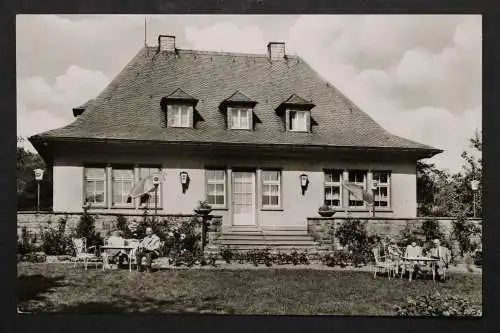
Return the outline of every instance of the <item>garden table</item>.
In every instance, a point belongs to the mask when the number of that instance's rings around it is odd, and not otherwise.
[[[138,244],[132,244],[130,245],[108,245],[102,246],[100,247],[104,253],[103,264],[103,270],[107,267],[109,267],[109,252],[112,250],[120,250],[126,253],[128,257],[129,269],[130,272],[131,270],[131,262],[132,264],[131,256],[131,252],[138,247]]]
[[[411,266],[411,270],[409,273],[409,281],[411,282],[412,277],[414,270],[414,264],[418,262],[430,263],[432,271],[433,281],[435,281],[435,272],[433,263],[437,261],[438,261],[438,259],[429,257],[421,256],[415,257],[403,256],[402,258],[405,263],[411,263],[410,268]],[[403,265],[403,270],[401,274],[401,277],[404,273],[406,266],[407,265]]]

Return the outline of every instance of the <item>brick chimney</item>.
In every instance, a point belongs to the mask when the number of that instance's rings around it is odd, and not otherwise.
[[[285,43],[283,42],[269,42],[267,46],[268,50],[268,56],[271,61],[278,60],[283,60],[285,57]]]
[[[167,35],[159,35],[158,39],[159,51],[175,52],[175,36]]]

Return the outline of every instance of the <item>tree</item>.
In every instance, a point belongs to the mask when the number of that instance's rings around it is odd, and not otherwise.
[[[46,210],[52,208],[52,174],[41,157],[37,154],[29,151],[21,146],[24,141],[23,137],[17,137],[16,162],[17,184],[17,210],[35,210],[37,205],[37,184],[34,178],[34,169],[39,168],[46,170],[44,174],[44,178],[40,183],[40,209]]]
[[[482,151],[482,142],[481,135],[476,132],[473,138],[470,139],[470,147],[473,151],[465,151],[460,155],[464,160],[464,164],[460,172],[453,174],[438,169],[432,164],[428,164],[421,162],[417,162],[417,188],[418,216],[451,216],[456,217],[464,214],[469,217],[474,215],[473,206],[474,194],[471,188],[470,180],[481,180],[482,174],[482,160],[480,156]],[[482,217],[482,207],[481,203],[482,193],[482,186],[480,182],[479,188],[476,194],[476,212],[478,217]]]

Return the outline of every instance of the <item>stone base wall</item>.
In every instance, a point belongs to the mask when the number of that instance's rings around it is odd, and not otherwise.
[[[17,234],[20,235],[24,227],[30,235],[36,236],[40,235],[41,231],[50,228],[57,228],[60,219],[66,219],[66,233],[70,234],[75,230],[83,213],[53,212],[48,213],[24,212],[21,211],[17,213]],[[128,222],[134,221],[138,223],[143,220],[143,215],[136,213],[127,214],[105,213],[91,214],[95,219],[95,225],[96,231],[100,233],[103,237],[107,236],[109,232],[116,229],[117,217],[120,215],[126,218]],[[194,215],[183,215],[157,214],[157,221],[169,220],[168,223],[174,226],[179,225],[190,220]],[[220,219],[220,216],[209,216],[210,219]],[[152,214],[148,214],[148,218],[152,218]]]
[[[372,218],[356,218],[365,222],[366,228],[369,235],[389,236],[398,240],[401,234],[407,227],[411,230],[415,230],[419,228],[425,220],[429,220],[431,218]],[[339,248],[340,245],[334,235],[337,228],[347,219],[331,217],[327,218],[323,217],[310,217],[308,220],[308,232],[318,243],[320,248],[324,249]],[[437,218],[441,230],[444,234],[446,238],[450,237],[452,230],[453,222],[453,218]],[[482,225],[482,219],[471,219],[480,229]],[[472,240],[481,245],[481,234]]]

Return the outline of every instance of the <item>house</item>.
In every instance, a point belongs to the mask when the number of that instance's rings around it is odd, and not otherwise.
[[[246,54],[176,49],[174,36],[160,35],[158,46],[143,48],[105,89],[96,98],[72,110],[76,120],[67,126],[31,136],[29,140],[52,168],[54,184],[53,210],[79,212],[87,201],[94,212],[140,212],[138,199],[127,203],[128,192],[137,180],[159,170],[164,171],[165,179],[157,194],[157,210],[163,214],[191,214],[199,200],[207,199],[214,209],[213,213],[222,216],[222,227],[225,234],[242,230],[264,233],[279,230],[306,232],[308,216],[317,216],[319,205],[326,204],[337,210],[336,216],[367,216],[371,214],[369,207],[341,185],[344,180],[369,190],[372,180],[379,181],[374,195],[375,211],[378,217],[416,217],[416,161],[440,153],[438,149],[393,135],[380,126],[298,56],[285,54],[285,43],[272,42],[267,45],[267,54]],[[182,185],[181,176],[189,181]],[[152,208],[154,195],[148,204]]]

